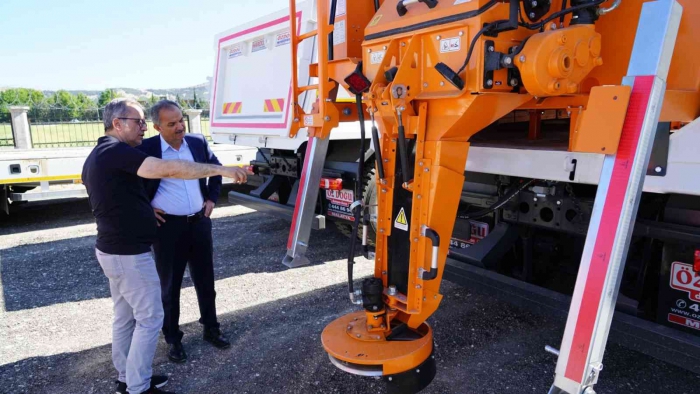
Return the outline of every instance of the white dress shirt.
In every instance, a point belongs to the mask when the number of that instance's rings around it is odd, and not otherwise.
[[[151,203],[152,207],[163,210],[166,214],[183,216],[193,214],[198,212],[202,209],[204,202],[198,179],[192,180],[187,180],[168,178],[161,179],[159,187]],[[182,160],[194,162],[193,156],[185,139],[184,138],[180,150],[176,150],[172,147],[160,136],[162,155],[162,160]]]

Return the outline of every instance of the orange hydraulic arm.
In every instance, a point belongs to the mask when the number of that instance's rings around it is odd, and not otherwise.
[[[558,0],[536,2],[513,0],[442,1],[438,0],[348,1],[343,26],[347,26],[346,42],[332,47],[337,56],[329,59],[327,35],[335,29],[328,14],[335,0],[317,0],[318,30],[292,38],[294,73],[296,77],[296,44],[314,34],[319,34],[319,63],[311,66],[311,73],[319,78],[318,86],[300,87],[293,80],[294,97],[309,89],[317,89],[318,100],[312,114],[305,114],[297,104],[292,135],[305,126],[313,137],[326,138],[339,121],[356,121],[357,115],[343,117],[334,95],[339,85],[352,92],[360,93],[367,112],[378,127],[378,173],[377,184],[378,202],[375,276],[362,282],[363,310],[340,318],[325,329],[321,339],[334,364],[356,374],[383,376],[395,390],[410,392],[398,382],[409,373],[415,391],[429,383],[435,372],[432,362],[432,330],[425,322],[437,309],[442,298],[439,290],[462,189],[470,137],[514,111],[556,109],[569,120],[570,151],[612,154],[616,152],[630,95],[630,88],[619,85],[628,65],[642,0]],[[700,114],[700,56],[688,50],[672,64],[661,121],[689,122]],[[693,48],[700,34],[700,27],[692,22],[700,16],[700,2],[683,0],[684,12],[676,48]],[[538,117],[528,131],[536,138]],[[295,0],[289,0],[293,16],[295,12]]]

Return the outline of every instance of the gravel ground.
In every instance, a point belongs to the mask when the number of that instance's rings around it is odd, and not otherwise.
[[[241,207],[224,204],[215,210],[214,228],[217,306],[222,328],[232,342],[232,349],[221,351],[202,341],[195,293],[188,279],[183,290],[181,323],[185,334],[183,343],[190,357],[187,363],[178,366],[167,361],[165,345],[161,339],[154,362],[154,373],[169,374],[172,380],[166,388],[179,393],[385,393],[382,381],[349,375],[332,367],[318,340],[324,326],[337,317],[354,310],[347,300],[344,255],[348,240],[329,226],[332,230],[313,234],[309,255],[313,265],[288,271],[281,263],[290,223]],[[85,200],[56,204],[26,206],[8,218],[0,219],[0,380],[0,393],[113,393],[115,373],[110,359],[111,313],[108,284],[94,256],[95,226]],[[438,311],[430,320],[435,330],[437,377],[423,393],[546,393],[552,381],[556,359],[543,351],[544,344],[559,346],[565,320],[521,309],[483,294],[444,281],[442,291],[446,298]],[[696,393],[699,376],[610,343],[597,392],[602,393]],[[356,277],[371,274],[373,263],[359,259]]]

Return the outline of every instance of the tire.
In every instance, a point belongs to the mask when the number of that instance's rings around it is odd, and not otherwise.
[[[375,246],[376,234],[377,203],[376,182],[376,172],[373,167],[367,171],[363,181],[363,204],[370,206],[370,225],[368,228],[368,245]],[[334,222],[338,230],[343,234],[349,238],[352,236],[353,224],[348,222],[338,220]],[[360,225],[358,231],[358,238],[361,240],[363,236],[363,227],[360,221]]]

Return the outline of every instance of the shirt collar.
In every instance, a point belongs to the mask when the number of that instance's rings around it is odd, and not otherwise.
[[[160,140],[161,144],[161,151],[162,153],[166,152],[169,148],[175,151],[175,149],[170,146],[163,138],[162,135],[159,135]],[[185,138],[183,138],[183,142],[181,148],[179,149],[182,149],[182,147],[188,147],[188,145]]]

